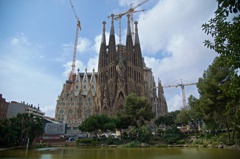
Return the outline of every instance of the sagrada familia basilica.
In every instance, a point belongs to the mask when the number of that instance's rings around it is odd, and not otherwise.
[[[126,45],[116,44],[114,28],[114,19],[112,18],[110,31],[110,35],[108,43],[106,41],[106,23],[104,20],[101,43],[99,52],[98,67],[97,71],[93,69],[90,73],[86,68],[84,72],[77,71],[77,73],[72,73],[63,85],[62,91],[58,97],[56,107],[55,117],[59,122],[66,123],[68,129],[76,130],[81,123],[83,121],[88,117],[95,114],[104,114],[112,116],[122,112],[124,108],[124,102],[126,98],[130,93],[134,93],[139,96],[145,96],[152,105],[152,111],[156,113],[156,117],[167,113],[167,104],[164,95],[163,88],[159,79],[156,85],[151,68],[147,67],[142,56],[141,48],[138,31],[138,24],[136,21],[134,38],[131,33],[130,20],[129,15],[128,17],[126,41]]]

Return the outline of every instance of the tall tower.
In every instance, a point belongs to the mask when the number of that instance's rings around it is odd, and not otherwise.
[[[130,23],[130,18],[128,14],[128,25],[126,41],[126,46],[120,44],[116,45],[115,35],[114,30],[114,20],[112,15],[110,34],[109,42],[107,46],[106,42],[105,31],[105,26],[106,22],[103,22],[103,30],[99,56],[98,75],[98,109],[99,113],[103,114],[114,115],[118,112],[121,112],[123,109],[126,96],[131,93],[135,93],[139,96],[144,96],[144,76],[143,61],[138,33],[137,22],[135,22],[135,46],[132,39]]]

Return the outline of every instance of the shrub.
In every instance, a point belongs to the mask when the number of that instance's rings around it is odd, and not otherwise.
[[[138,134],[138,140],[141,142],[148,142],[153,136],[151,130],[151,129],[144,125],[144,127],[143,125],[140,129],[139,127]]]
[[[179,140],[181,139],[181,135],[177,134],[165,134],[163,137],[163,142],[167,144],[171,144],[175,143]]]
[[[139,147],[140,145],[140,143],[135,141],[132,141],[128,143],[123,146],[127,148]]]
[[[114,138],[114,136],[109,136],[107,139],[106,143],[109,145],[114,144],[119,144],[119,139],[118,138]]]
[[[164,143],[168,144],[172,144],[177,142],[179,140],[183,139],[184,135],[182,134],[180,130],[175,127],[171,129],[168,129],[165,133],[165,134],[162,139]]]
[[[181,139],[182,140],[178,140],[177,143],[178,144],[184,144],[185,142],[185,140]]]
[[[87,144],[88,146],[88,144],[92,145],[96,145],[97,144],[95,140],[95,139],[90,138],[87,138],[83,139],[77,139],[76,141],[77,145],[82,144]]]

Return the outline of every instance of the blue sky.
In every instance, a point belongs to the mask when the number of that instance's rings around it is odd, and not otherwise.
[[[76,21],[69,0],[0,0],[0,7],[0,92],[7,101],[25,102],[37,106],[49,116],[54,117],[56,104],[56,100],[71,69],[71,63],[73,55],[73,48],[76,26]],[[201,29],[201,25],[206,22],[212,17],[217,5],[216,1],[202,0],[150,0],[136,9],[146,9],[146,11],[134,14],[134,20],[138,20],[139,35],[141,46],[143,56],[148,67],[152,68],[156,82],[159,77],[163,85],[172,85],[180,83],[182,78],[183,83],[188,83],[197,82],[217,54],[203,46],[204,39],[209,39]],[[127,11],[131,2],[135,6],[144,0],[72,0],[76,11],[81,23],[82,30],[79,32],[76,67],[83,71],[86,67],[90,72],[93,68],[97,69],[98,56],[102,30],[102,21],[107,21],[106,27],[107,35],[110,30],[110,20],[106,17],[113,13],[118,14]],[[182,96],[180,87],[164,88],[169,110],[172,111],[182,107]],[[198,97],[196,86],[186,86],[185,89],[187,98],[190,94]],[[126,23],[127,19],[123,16],[122,21],[122,42],[125,43]],[[118,21],[115,21],[115,31],[117,37],[118,35]]]

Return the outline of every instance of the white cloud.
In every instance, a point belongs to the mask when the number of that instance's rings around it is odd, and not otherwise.
[[[91,45],[92,45],[90,40],[84,37],[80,37],[79,39],[78,37],[79,41],[77,46],[77,50],[81,53],[79,54],[84,54],[84,53],[92,50],[91,47],[92,49]]]
[[[152,68],[155,78],[155,79],[160,78],[163,84],[173,84],[177,79],[179,84],[181,78],[187,83],[197,82],[199,77],[201,77],[204,71],[212,61],[216,55],[214,52],[204,47],[203,42],[207,37],[201,29],[201,25],[205,22],[207,22],[209,17],[213,15],[216,6],[216,2],[209,2],[206,0],[201,1],[193,0],[162,0],[150,10],[141,14],[139,18],[139,33],[143,55],[144,55],[145,61],[148,67]],[[169,110],[179,109],[182,105],[182,96],[181,101],[175,90],[168,90],[165,87],[165,94],[169,108]],[[187,94],[192,93],[197,96],[196,86],[192,86]],[[175,93],[170,93],[171,91]]]
[[[1,47],[0,48],[1,52],[8,52],[8,54],[0,54],[0,68],[1,72],[0,77],[0,84],[1,92],[5,97],[7,101],[15,101],[19,102],[24,101],[35,106],[39,105],[41,110],[50,109],[55,109],[55,102],[57,98],[56,92],[60,92],[61,78],[57,78],[52,74],[45,70],[45,66],[42,62],[42,58],[44,58],[44,54],[42,52],[42,45],[40,45],[28,40],[27,36],[23,33],[19,33],[9,41],[5,41],[5,43],[1,43]],[[47,111],[46,115],[53,113]],[[48,106],[51,105],[51,108]]]
[[[70,77],[69,76],[70,71],[71,73],[72,67],[72,61],[68,61],[67,63],[63,64],[64,69],[63,76],[66,78]],[[85,70],[86,67],[82,61],[78,60],[76,60],[75,63],[75,71],[74,69],[75,73],[79,68],[80,72],[84,72],[82,71]]]
[[[17,33],[17,36],[12,39],[11,41],[11,45],[15,46],[24,45],[30,46],[31,45],[31,41],[30,43],[24,33]]]
[[[168,105],[171,105],[171,107],[168,107],[168,111],[170,112],[176,110],[177,110],[182,107],[183,104],[182,99],[182,95],[180,94],[175,94],[173,97],[168,100]]]
[[[97,72],[98,66],[98,56],[93,57],[95,58],[90,58],[87,65],[87,70],[88,68],[89,72],[93,72],[92,71],[94,68],[96,73]]]

